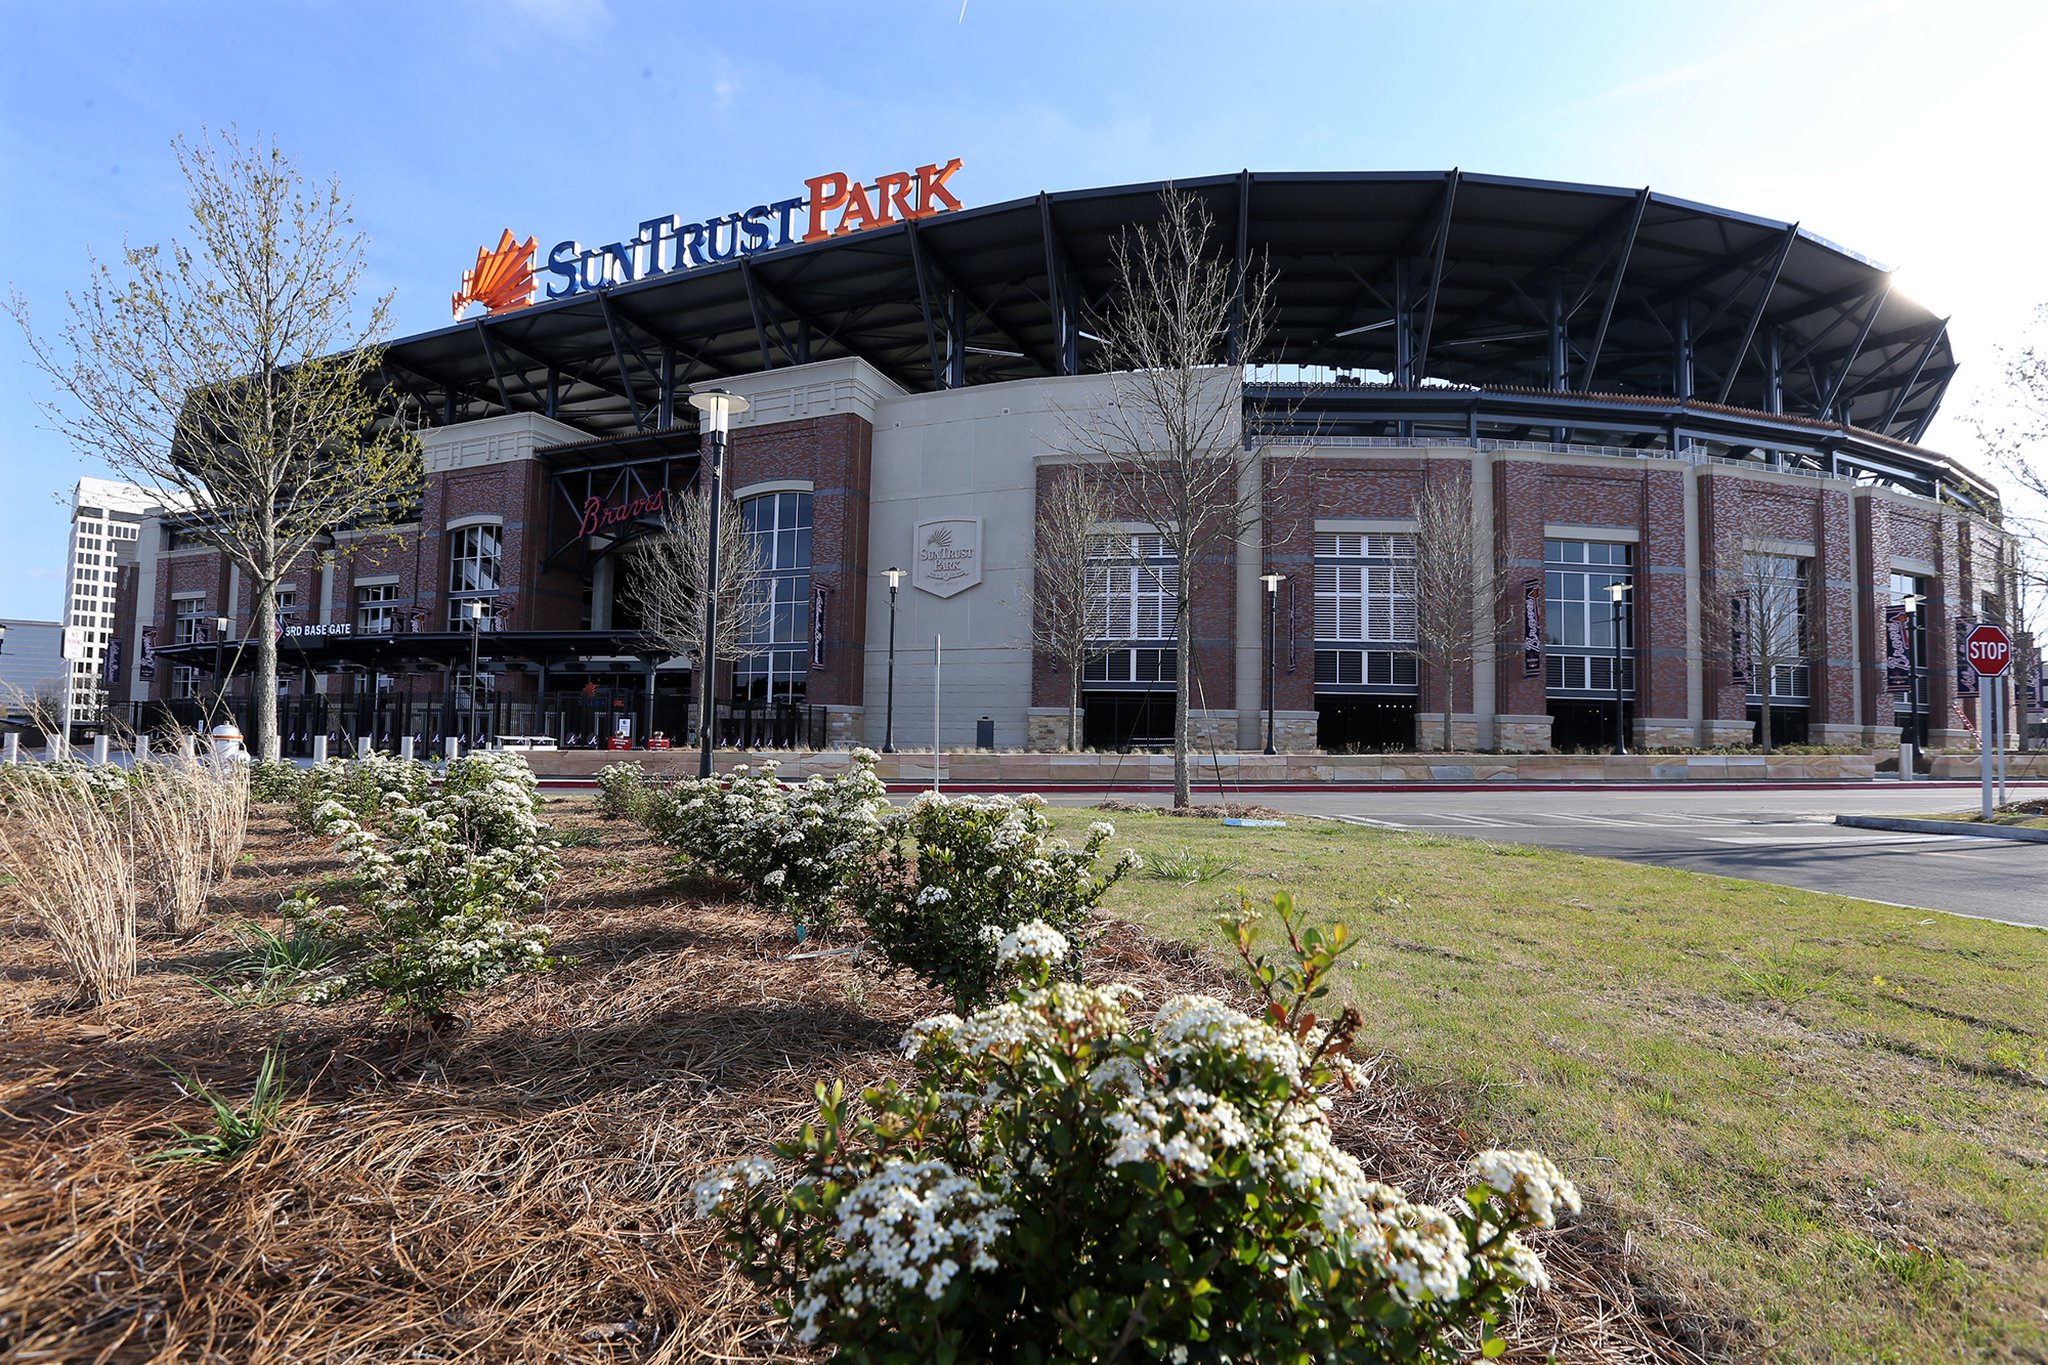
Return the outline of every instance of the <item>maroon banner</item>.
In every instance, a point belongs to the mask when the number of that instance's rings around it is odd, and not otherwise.
[[[1886,649],[1886,690],[1896,693],[1907,693],[1912,687],[1912,646],[1909,614],[1902,605],[1895,604],[1885,607]]]
[[[145,682],[153,681],[155,674],[155,666],[154,662],[157,634],[156,626],[142,628],[140,635],[138,654],[138,680]]]
[[[813,586],[811,645],[811,669],[820,670],[825,668],[826,600],[829,589],[823,586]]]
[[[1531,678],[1542,676],[1544,669],[1544,582],[1539,576],[1524,580],[1524,677]]]
[[[1967,637],[1977,623],[1963,618],[1958,618],[1954,621],[1955,683],[1955,694],[1958,699],[1977,697],[1980,689],[1980,678],[1968,660]]]
[[[1730,610],[1731,682],[1751,688],[1754,683],[1754,666],[1750,617],[1751,601],[1750,594],[1745,591],[1730,598]]]

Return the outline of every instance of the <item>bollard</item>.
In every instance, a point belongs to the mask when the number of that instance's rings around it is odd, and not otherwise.
[[[400,743],[400,756],[402,760],[409,762],[413,760],[415,752],[415,740],[413,736],[408,735],[401,738]]]
[[[372,748],[372,739],[368,735],[357,737],[357,758],[362,759],[368,759]]]
[[[460,738],[456,736],[448,736],[444,742],[445,758],[452,763],[460,757]]]
[[[317,766],[325,763],[328,756],[328,737],[324,735],[314,735],[312,742],[312,763]]]
[[[138,767],[150,761],[151,749],[151,738],[146,732],[135,736],[132,754],[133,765]]]
[[[110,737],[104,734],[94,738],[92,746],[92,763],[99,765],[107,764],[110,760]]]
[[[19,734],[15,732],[9,732],[4,736],[4,740],[0,740],[0,762],[11,765],[19,763]]]
[[[182,759],[188,762],[196,761],[196,736],[190,733],[185,733],[180,736],[180,755]]]
[[[1899,769],[1898,776],[1901,781],[1913,781],[1916,776],[1915,770],[1917,757],[1915,745],[1910,742],[1902,742],[1899,751]]]

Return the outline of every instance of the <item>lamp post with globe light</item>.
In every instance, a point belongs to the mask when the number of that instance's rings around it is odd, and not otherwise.
[[[703,639],[700,732],[701,746],[699,776],[706,779],[712,775],[715,728],[716,633],[722,460],[731,416],[746,412],[751,405],[747,399],[718,388],[690,394],[689,403],[698,410],[704,431],[709,473],[707,535],[707,557],[701,586],[703,594]]]

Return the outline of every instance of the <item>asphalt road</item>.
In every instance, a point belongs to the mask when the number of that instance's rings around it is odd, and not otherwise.
[[[1894,904],[2048,927],[2048,845],[1959,836],[1932,836],[1838,827],[1831,823],[1836,814],[1901,815],[1966,809],[1977,801],[1976,787],[1726,792],[1696,787],[1674,790],[1581,790],[1444,792],[1419,787],[1397,792],[1244,793],[1243,798],[1287,810],[1377,827],[1546,846],[1568,851],[1835,893]],[[2048,784],[2012,787],[2013,797],[2048,797]]]

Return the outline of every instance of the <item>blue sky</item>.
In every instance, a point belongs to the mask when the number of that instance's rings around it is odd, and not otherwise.
[[[1055,189],[1252,169],[1448,169],[1639,186],[1790,221],[1900,268],[1900,287],[1945,313],[1965,368],[1928,443],[1967,458],[1973,445],[1959,417],[1990,376],[1993,344],[2011,338],[2048,291],[2038,97],[2048,58],[2048,7],[2027,3],[1572,3],[1375,4],[1025,3],[1020,0],[672,5],[543,0],[482,4],[416,0],[408,4],[5,4],[9,40],[0,53],[0,289],[19,290],[47,329],[88,258],[183,233],[184,201],[168,142],[211,125],[274,136],[309,174],[338,176],[370,238],[372,286],[395,291],[399,334],[441,326],[461,270],[506,225],[542,240],[608,241],[658,212],[705,216],[797,192],[802,178],[838,168],[863,176],[961,156],[953,187],[970,206]],[[104,474],[41,427],[46,386],[10,321],[0,328],[0,617],[57,615],[66,519],[55,501],[80,474]]]

